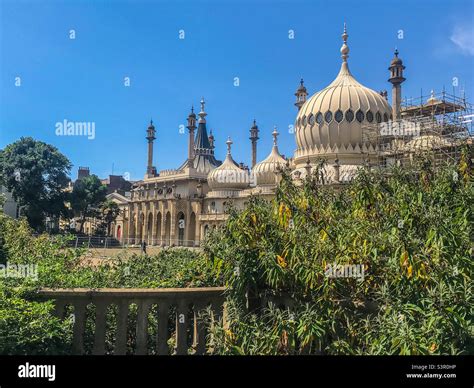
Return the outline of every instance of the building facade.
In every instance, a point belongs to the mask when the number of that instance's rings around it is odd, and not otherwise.
[[[227,139],[227,153],[224,161],[217,160],[214,153],[214,137],[207,130],[205,103],[203,98],[197,117],[193,109],[187,118],[188,140],[188,154],[183,164],[175,170],[158,171],[153,165],[153,143],[157,135],[152,121],[147,129],[148,163],[144,179],[136,183],[132,189],[130,198],[116,195],[115,199],[123,211],[114,227],[114,236],[125,243],[138,244],[145,241],[150,245],[171,246],[175,245],[198,246],[208,229],[215,227],[226,219],[226,206],[232,203],[234,207],[243,208],[251,195],[258,195],[273,198],[280,177],[278,170],[284,167],[290,168],[294,179],[302,179],[324,160],[324,183],[337,185],[349,182],[360,167],[383,162],[391,157],[382,153],[380,136],[371,136],[374,131],[380,135],[382,128],[391,127],[402,120],[414,120],[405,114],[402,107],[401,85],[404,81],[404,66],[396,51],[388,69],[390,73],[389,81],[392,85],[392,106],[388,103],[387,91],[377,92],[359,83],[351,73],[348,62],[349,52],[347,31],[345,25],[342,37],[343,43],[340,50],[342,62],[338,75],[327,87],[309,97],[302,79],[295,94],[298,111],[295,122],[295,134],[296,148],[293,157],[286,159],[279,153],[277,141],[278,131],[273,129],[273,146],[266,158],[257,163],[257,142],[259,138],[259,130],[255,120],[250,130],[252,157],[251,169],[235,162],[232,157],[232,139]],[[398,144],[397,139],[390,132],[383,138],[388,144]],[[408,142],[416,142],[416,136],[428,136],[422,132],[409,137]],[[425,115],[436,119],[432,110]],[[432,103],[422,101],[422,108]]]

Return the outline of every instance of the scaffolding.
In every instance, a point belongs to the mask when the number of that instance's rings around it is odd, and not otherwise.
[[[472,147],[473,135],[473,106],[463,98],[444,92],[436,94],[432,91],[430,95],[401,101],[401,119],[377,123],[365,124],[362,129],[363,142],[373,145],[376,152],[375,158],[370,158],[372,165],[376,164],[381,167],[385,167],[394,164],[402,165],[408,163],[412,163],[418,155],[424,156],[429,155],[436,166],[447,161],[455,162],[459,160],[463,148],[467,145]]]

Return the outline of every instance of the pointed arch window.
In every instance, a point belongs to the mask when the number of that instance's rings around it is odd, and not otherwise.
[[[368,111],[366,115],[366,118],[369,123],[372,123],[374,119],[373,113],[370,111]]]
[[[344,116],[342,111],[341,110],[337,110],[335,114],[335,120],[338,124],[339,123],[343,120]]]
[[[328,111],[326,112],[324,117],[326,122],[329,123],[332,121],[332,116],[333,116],[331,111]]]
[[[351,122],[354,120],[354,113],[350,108],[346,113],[345,115],[346,121]]]
[[[321,112],[318,112],[317,116],[316,117],[316,121],[318,124],[322,124],[323,120],[323,117]]]
[[[382,121],[382,117],[380,113],[381,112],[376,112],[375,118],[376,116],[376,121],[377,123],[381,123]]]
[[[360,110],[358,110],[356,114],[356,118],[359,123],[363,123],[362,122],[364,119],[364,113]]]
[[[311,126],[314,125],[315,121],[315,116],[312,114],[310,114],[308,121]]]

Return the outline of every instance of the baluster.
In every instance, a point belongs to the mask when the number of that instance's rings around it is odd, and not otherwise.
[[[86,310],[86,300],[78,300],[74,302],[74,321],[73,338],[72,353],[76,355],[82,355],[84,352],[84,348],[83,339],[85,326]]]
[[[205,309],[206,305],[204,302],[197,302],[194,307],[194,340],[195,354],[200,355],[204,355],[206,352],[206,328],[204,320],[198,315]]]
[[[57,318],[62,319],[64,318],[64,311],[66,303],[67,302],[63,299],[57,299],[55,303],[55,308],[53,313]]]
[[[96,304],[96,311],[95,330],[95,334],[93,350],[93,355],[101,355],[105,354],[105,346],[106,324],[106,315],[108,304],[106,301],[100,300]]]
[[[186,300],[181,299],[178,304],[177,308],[176,317],[176,354],[181,355],[186,355],[188,350],[187,343],[187,333],[188,321]]]
[[[116,340],[114,354],[119,355],[126,355],[127,331],[127,325],[129,306],[129,300],[122,300],[119,305],[118,308],[117,325]]]
[[[169,303],[165,301],[161,301],[158,305],[158,325],[156,346],[157,348],[157,354],[162,355],[168,355],[169,351],[168,350],[168,343],[167,345],[168,337],[168,325],[169,307]]]
[[[148,315],[150,306],[150,302],[146,301],[140,301],[138,305],[137,328],[136,337],[137,335],[137,344],[136,355],[143,355],[147,354],[148,325]]]

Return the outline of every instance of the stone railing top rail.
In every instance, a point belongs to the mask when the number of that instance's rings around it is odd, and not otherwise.
[[[196,288],[112,288],[100,288],[96,289],[88,288],[74,288],[58,289],[44,288],[39,290],[39,294],[48,297],[55,298],[64,297],[68,298],[81,297],[114,297],[147,298],[164,298],[168,297],[187,298],[195,298],[215,296],[219,296],[223,294],[226,289],[225,287],[200,287]]]

